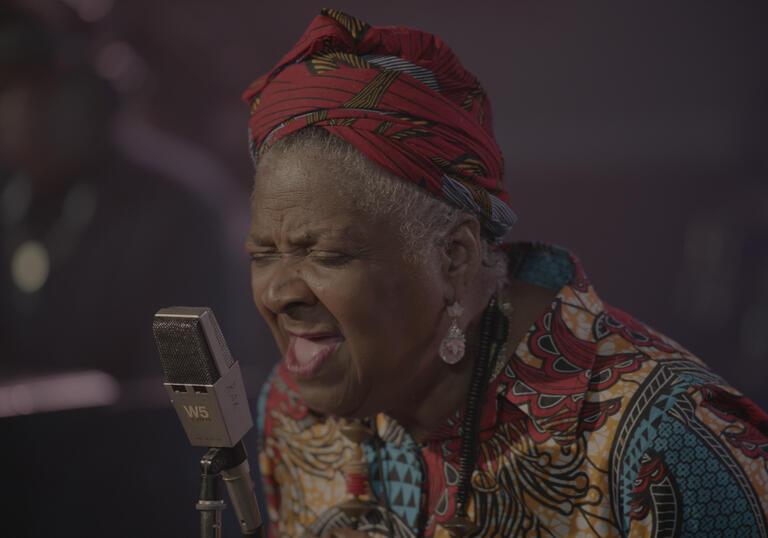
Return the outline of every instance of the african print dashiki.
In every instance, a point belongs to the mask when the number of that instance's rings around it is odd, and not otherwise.
[[[560,292],[517,347],[507,346],[491,380],[481,421],[479,461],[471,483],[469,515],[482,526],[481,536],[768,536],[768,416],[679,345],[600,300],[575,258],[558,247],[516,245],[527,253],[516,277]],[[316,416],[306,408],[287,374],[279,366],[263,391],[259,404],[261,442],[260,465],[268,501],[271,536],[320,535],[331,527],[352,525],[334,505],[347,498],[342,466],[352,447],[340,434],[336,418]],[[402,428],[386,415],[375,416],[376,437],[365,445],[371,484],[370,496],[380,507],[361,520],[358,527],[374,536],[450,536],[441,525],[453,515],[458,469],[460,411],[427,439],[416,444]]]

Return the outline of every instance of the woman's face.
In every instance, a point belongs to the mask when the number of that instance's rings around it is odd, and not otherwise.
[[[360,213],[340,186],[342,169],[323,154],[281,153],[276,150],[262,161],[255,181],[250,232],[246,245],[251,259],[251,277],[254,302],[270,327],[286,364],[308,406],[317,411],[348,416],[363,416],[390,409],[409,396],[410,382],[417,372],[435,365],[443,321],[445,289],[437,263],[405,264],[397,223]]]

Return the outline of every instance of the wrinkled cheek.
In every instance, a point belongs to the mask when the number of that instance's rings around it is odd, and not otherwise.
[[[263,276],[252,270],[251,273],[251,299],[261,315],[270,326],[271,329],[272,327],[275,315],[266,305],[263,299],[267,284],[267,282]]]
[[[352,356],[350,357],[348,369],[346,373],[349,392],[360,391],[369,393],[374,391],[383,381],[388,380],[390,367],[388,363],[392,349],[389,341],[390,335],[382,331],[381,320],[370,319],[370,323],[355,328],[356,333],[359,337]]]
[[[339,375],[342,379],[339,379],[338,392],[336,396],[339,400],[336,405],[343,408],[358,408],[364,401],[366,397],[366,392],[371,388],[367,386],[366,380],[370,378],[372,372],[365,370],[366,364],[361,356],[353,349],[346,350],[346,356],[342,357]]]
[[[252,299],[262,319],[267,325],[271,333],[276,346],[282,355],[285,355],[287,348],[287,344],[283,342],[283,338],[278,326],[277,320],[277,316],[260,301],[261,291],[257,286],[255,286],[252,279]]]
[[[261,294],[260,280],[254,273],[252,268],[250,274],[250,279],[251,295],[253,302],[259,307],[259,298]]]
[[[281,355],[284,356],[287,350],[287,345],[283,341],[283,337],[280,331],[279,331],[275,316],[271,314],[271,312],[266,312],[261,309],[259,309],[261,315],[270,330],[273,340]]]

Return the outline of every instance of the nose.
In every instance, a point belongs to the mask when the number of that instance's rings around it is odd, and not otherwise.
[[[279,263],[274,266],[262,291],[260,298],[262,303],[271,311],[276,314],[281,313],[290,313],[304,306],[310,306],[316,303],[317,299],[301,273],[300,269],[297,264],[285,263]]]

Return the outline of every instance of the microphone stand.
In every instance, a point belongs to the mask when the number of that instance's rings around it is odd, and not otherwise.
[[[217,447],[209,448],[200,461],[201,470],[200,495],[196,508],[200,512],[201,538],[222,538],[222,511],[227,507],[222,498],[221,485],[222,477],[226,485],[230,499],[235,509],[240,525],[242,535],[249,536],[263,537],[263,532],[260,515],[250,476],[247,455],[243,442],[239,441],[234,447]]]

